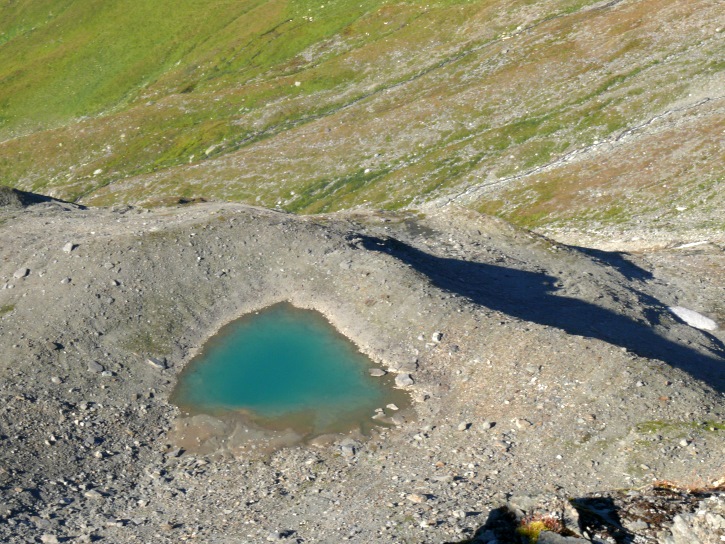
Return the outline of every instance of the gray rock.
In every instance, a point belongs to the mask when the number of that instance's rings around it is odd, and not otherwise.
[[[441,341],[443,336],[443,333],[439,331],[437,331],[432,334],[431,339],[432,341],[437,343]]]
[[[697,510],[693,513],[685,513],[675,516],[673,525],[670,530],[672,534],[663,539],[664,544],[707,544],[725,541],[725,496],[714,496],[699,502]]]
[[[88,363],[88,371],[94,373],[100,373],[104,371],[104,367],[96,361],[92,361]]]
[[[470,423],[466,422],[462,422],[458,425],[457,429],[460,431],[464,431],[468,430],[471,425]]]
[[[40,539],[43,544],[59,544],[59,540],[58,540],[57,536],[50,534],[44,534],[42,535],[41,535]]]
[[[65,244],[62,250],[67,253],[69,253],[73,251],[76,247],[79,247],[77,245],[71,242],[69,242]]]
[[[29,275],[30,271],[30,269],[26,268],[20,268],[14,272],[13,277],[16,279],[20,279],[25,277]]]
[[[407,374],[400,374],[396,376],[395,381],[396,386],[401,387],[413,385],[414,381],[411,375],[406,373]]]
[[[160,370],[164,370],[166,368],[166,364],[165,360],[160,359],[153,357],[148,357],[146,360],[147,364],[153,368]]]
[[[84,497],[94,500],[98,500],[103,498],[103,495],[99,492],[95,490],[89,490],[84,493]]]
[[[480,426],[481,430],[487,430],[491,429],[494,425],[494,423],[487,420],[485,420]]]
[[[379,377],[383,376],[387,374],[387,372],[379,368],[370,368],[369,371],[369,375],[373,377]]]

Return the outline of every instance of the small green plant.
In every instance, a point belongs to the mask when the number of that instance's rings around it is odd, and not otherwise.
[[[528,516],[522,519],[520,527],[517,528],[517,534],[521,535],[527,538],[531,544],[536,544],[542,531],[551,531],[561,534],[564,529],[563,525],[560,519],[552,515],[545,515],[537,514]]]
[[[0,306],[0,316],[2,316],[13,311],[15,309],[14,305],[3,305],[5,306]]]

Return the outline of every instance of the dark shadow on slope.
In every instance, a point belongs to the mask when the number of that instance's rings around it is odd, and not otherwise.
[[[41,194],[24,191],[4,186],[0,186],[0,208],[4,207],[15,208],[23,208],[37,204],[48,203],[68,204],[81,209],[86,209],[84,206],[67,202],[47,196]]]
[[[658,335],[649,324],[636,321],[626,316],[578,299],[556,295],[555,277],[542,273],[530,272],[488,264],[434,256],[392,238],[384,239],[358,235],[358,242],[366,249],[390,254],[428,277],[437,287],[467,298],[477,304],[523,320],[559,328],[570,334],[596,338],[625,348],[641,356],[658,359],[683,370],[721,392],[725,391],[725,347],[718,339],[706,334],[716,351],[706,354]],[[656,308],[661,305],[649,297],[642,297]]]
[[[634,542],[634,535],[624,527],[621,521],[617,507],[612,499],[608,497],[589,497],[570,500],[571,504],[576,510],[580,516],[579,521],[580,530],[591,540],[604,534],[619,544],[630,544]]]
[[[629,281],[640,280],[649,280],[653,279],[652,273],[637,266],[626,258],[627,253],[619,252],[610,252],[596,249],[577,246],[566,246],[587,256],[600,263],[615,269]]]

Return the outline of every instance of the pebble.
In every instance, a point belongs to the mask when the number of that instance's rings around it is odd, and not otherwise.
[[[93,361],[89,362],[87,367],[89,372],[96,373],[100,373],[104,371],[104,367],[97,362],[96,361]]]
[[[388,404],[385,407],[391,410],[395,411],[399,410],[399,408],[396,404],[392,403]]]
[[[71,278],[67,277],[65,278],[64,278],[59,282],[62,284],[68,284],[72,282]]]
[[[402,387],[411,385],[415,382],[410,374],[400,374],[396,376],[395,381],[396,386]]]
[[[41,535],[40,539],[43,544],[59,544],[59,540],[58,540],[57,536],[49,534],[44,534],[42,535]]]
[[[494,423],[487,420],[485,420],[480,426],[481,429],[484,430],[488,430],[492,428],[494,424]]]
[[[83,493],[86,498],[97,500],[98,499],[102,499],[103,495],[99,492],[95,490],[90,490]]]
[[[518,429],[524,429],[529,427],[533,425],[531,422],[525,419],[520,418],[516,418],[515,420],[515,424]]]
[[[65,244],[62,250],[67,253],[69,253],[73,251],[77,246],[77,245],[71,242],[69,242]]]
[[[148,357],[146,360],[147,364],[154,368],[161,370],[165,369],[166,365],[164,361],[160,359],[153,357]]]
[[[387,372],[379,368],[370,368],[369,371],[369,375],[373,377],[379,377],[383,376],[387,374]]]
[[[457,426],[458,431],[467,431],[471,424],[467,422],[462,422]]]
[[[20,279],[25,277],[29,275],[30,271],[28,268],[20,268],[14,272],[13,277],[16,279]]]
[[[443,333],[439,331],[437,331],[432,334],[431,339],[432,341],[437,343],[441,341],[443,336]]]
[[[407,495],[407,499],[412,502],[418,504],[426,502],[428,500],[426,495],[415,493]]]

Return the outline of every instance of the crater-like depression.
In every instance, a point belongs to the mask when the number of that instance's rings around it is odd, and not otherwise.
[[[182,448],[198,451],[226,451],[237,453],[252,448],[271,449],[332,434],[354,432],[366,434],[376,425],[391,425],[410,404],[408,394],[394,388],[390,375],[373,377],[379,367],[316,311],[299,309],[287,303],[281,303],[241,318],[225,326],[182,371],[170,400],[181,409],[182,415],[172,432],[172,440]]]

